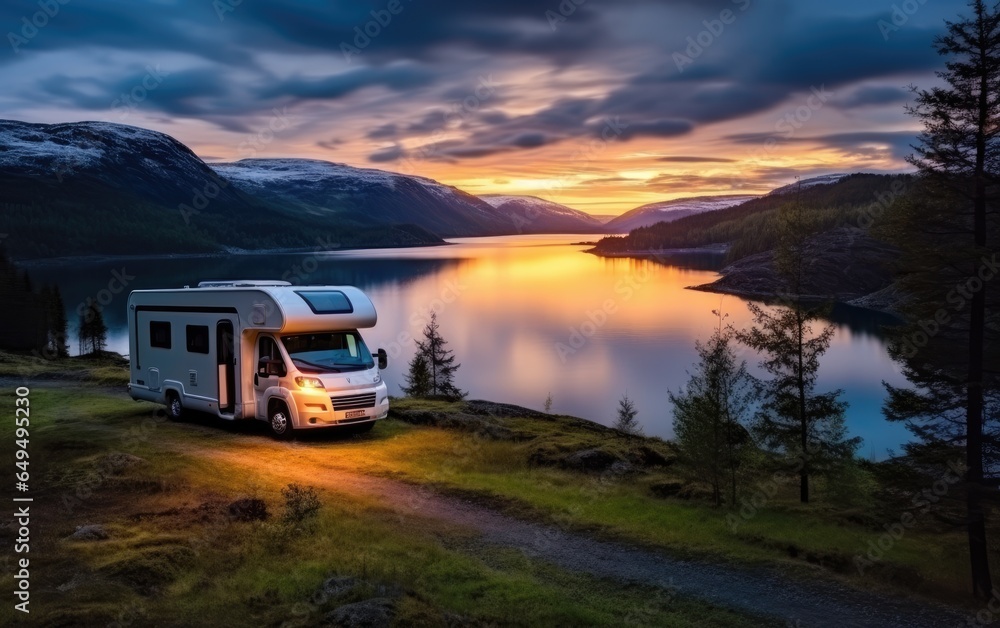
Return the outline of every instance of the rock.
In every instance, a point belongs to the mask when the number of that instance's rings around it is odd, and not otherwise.
[[[636,465],[647,467],[653,467],[651,466],[666,467],[672,465],[675,460],[666,454],[648,445],[643,444],[634,447],[630,453],[630,457]]]
[[[327,600],[340,597],[354,589],[358,584],[357,579],[349,576],[334,576],[327,579],[316,593],[315,598],[323,600]]]
[[[341,606],[326,615],[325,620],[326,625],[350,628],[375,627],[384,627],[390,624],[395,613],[395,604],[392,599],[382,598],[373,598],[368,600]]]
[[[517,436],[514,431],[502,425],[486,424],[476,431],[476,435],[484,439],[499,441],[512,441],[517,440]]]
[[[465,401],[463,405],[466,412],[474,415],[487,416],[499,418],[534,418],[551,419],[552,415],[514,405],[482,400]]]
[[[672,480],[665,480],[653,483],[650,487],[651,492],[657,497],[663,498],[674,497],[678,495],[684,487],[685,483],[683,481],[671,479]]]
[[[618,460],[613,463],[606,469],[605,473],[612,476],[621,477],[633,474],[637,472],[636,467],[630,462],[622,460]]]
[[[109,535],[103,526],[95,524],[89,524],[87,525],[77,526],[76,530],[66,539],[74,541],[96,541],[109,539]]]
[[[622,461],[617,456],[605,450],[598,448],[593,448],[575,452],[568,455],[563,459],[563,466],[588,471],[603,471],[609,468],[616,463]]]
[[[802,291],[802,298],[847,302],[884,289],[892,282],[892,264],[899,255],[895,249],[873,238],[858,227],[840,227],[811,236],[805,243],[805,264]],[[769,251],[746,256],[720,270],[722,277],[713,283],[696,287],[701,290],[749,297],[766,298],[773,297],[786,291],[784,281],[775,270],[773,252]]]
[[[233,502],[228,505],[228,513],[230,518],[235,521],[247,522],[254,521],[265,521],[268,517],[267,504],[259,498],[242,498]]]

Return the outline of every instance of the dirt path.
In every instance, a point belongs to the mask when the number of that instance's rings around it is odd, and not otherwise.
[[[403,482],[338,469],[329,462],[329,450],[313,450],[306,444],[291,446],[241,434],[236,440],[247,439],[248,447],[282,449],[280,456],[255,457],[228,450],[165,444],[182,454],[208,458],[281,478],[281,482],[291,481],[311,484],[333,492],[372,498],[403,515],[424,517],[469,529],[479,534],[480,542],[514,548],[532,557],[574,572],[657,587],[683,595],[704,599],[718,605],[786,621],[791,626],[881,627],[940,627],[965,625],[965,618],[956,611],[910,599],[861,592],[833,582],[817,580],[797,581],[775,569],[676,559],[665,554],[620,543],[596,540],[552,526],[522,520],[474,503]]]

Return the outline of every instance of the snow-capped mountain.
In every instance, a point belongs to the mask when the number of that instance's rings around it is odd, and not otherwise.
[[[602,222],[587,213],[553,202],[532,196],[504,195],[482,195],[479,197],[511,218],[526,231],[537,233],[603,233],[605,228]]]
[[[170,205],[176,213],[179,204],[191,204],[195,192],[214,182],[219,188],[212,200],[215,207],[235,205],[231,209],[238,212],[246,201],[235,196],[224,184],[220,186],[215,173],[187,147],[170,136],[138,127],[102,122],[87,122],[46,125],[0,120],[0,172],[5,180],[18,179],[33,180],[35,187],[45,188],[52,196],[50,200],[67,196],[69,191],[85,187],[97,192],[101,188],[113,197],[132,196],[146,201]]]
[[[246,159],[232,163],[216,163],[211,166],[219,176],[233,183],[235,188],[268,204],[297,214],[346,220],[359,225],[402,224],[415,224],[443,237],[494,235],[517,233],[517,227],[512,220],[477,197],[429,179],[317,160],[303,159]]]
[[[12,234],[3,244],[13,256],[22,258],[73,255],[209,252],[237,249],[315,248],[320,236],[341,246],[412,246],[439,243],[441,238],[407,220],[372,227],[337,216],[297,213],[293,208],[272,203],[245,192],[211,168],[182,143],[165,134],[130,126],[100,122],[45,125],[0,120],[0,233]],[[485,212],[493,209],[479,201]],[[427,196],[424,186],[414,184]]]
[[[839,182],[842,179],[850,175],[846,173],[819,176],[805,179],[798,182],[777,188],[771,191],[768,195],[779,195],[791,193],[820,185],[828,185]]]
[[[608,222],[603,228],[610,233],[627,233],[637,228],[648,226],[661,222],[671,222],[688,216],[726,208],[740,204],[758,197],[750,195],[730,195],[728,196],[709,196],[684,198],[648,204],[629,211]]]

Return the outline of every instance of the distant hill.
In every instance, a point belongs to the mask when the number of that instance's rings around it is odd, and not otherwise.
[[[411,246],[441,243],[439,236],[415,225],[382,225],[374,228],[334,216],[301,213],[251,196],[219,175],[183,144],[165,134],[130,126],[98,122],[46,125],[0,120],[0,233],[10,234],[3,244],[14,258],[122,254],[165,254],[224,251],[234,249],[309,248],[324,246]]]
[[[795,183],[777,188],[771,191],[768,195],[780,195],[792,193],[820,185],[830,185],[838,182],[849,175],[847,174],[831,174],[804,179]]]
[[[511,217],[516,224],[533,233],[606,233],[606,228],[600,220],[588,214],[557,203],[531,196],[503,195],[483,195],[479,197],[507,216]]]
[[[858,225],[865,209],[877,203],[876,193],[889,191],[895,178],[909,179],[909,175],[852,174],[839,178],[836,182],[803,186],[794,200],[787,194],[771,194],[730,207],[636,229],[623,237],[609,237],[601,240],[592,252],[604,255],[626,255],[661,250],[724,245],[728,247],[727,259],[732,262],[747,256],[772,249],[777,241],[775,214],[779,207],[793,200],[801,201],[813,215],[816,231],[821,231],[837,227]]]
[[[659,222],[669,222],[689,216],[711,211],[722,209],[748,201],[757,197],[749,195],[733,195],[729,196],[710,196],[683,198],[648,204],[629,211],[609,221],[605,226],[605,230],[610,233],[627,233],[637,228],[650,226]]]
[[[497,235],[518,233],[518,226],[513,219],[477,197],[429,179],[317,160],[301,159],[246,159],[238,162],[209,164],[220,177],[232,182],[236,189],[267,204],[297,216],[343,221],[364,226],[406,223],[415,224],[442,237]]]

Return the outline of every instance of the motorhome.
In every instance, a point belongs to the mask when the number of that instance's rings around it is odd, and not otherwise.
[[[166,404],[168,417],[178,421],[187,410],[202,412],[227,420],[254,419],[266,421],[275,437],[288,439],[294,431],[347,426],[363,432],[389,413],[388,389],[381,375],[388,359],[384,349],[372,354],[358,330],[375,326],[378,317],[373,302],[359,289],[348,286],[296,286],[280,281],[202,282],[193,288],[132,291],[128,301],[130,364],[129,393],[133,399]]]

